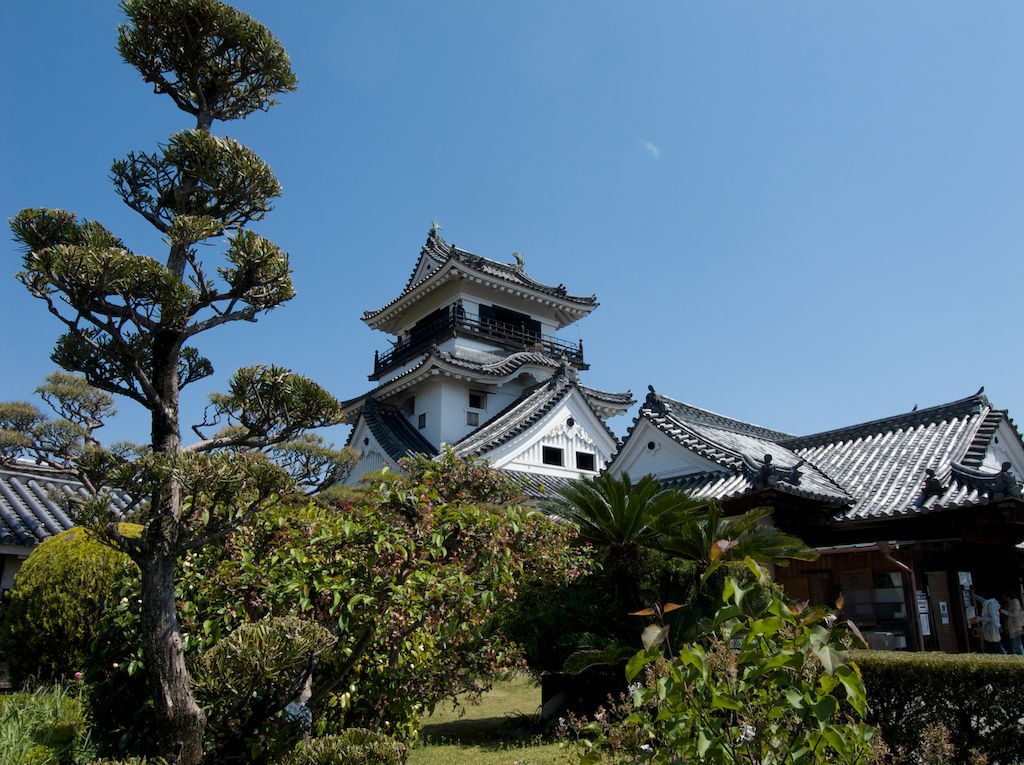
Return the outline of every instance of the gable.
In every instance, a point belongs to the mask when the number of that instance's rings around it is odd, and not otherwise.
[[[392,470],[398,470],[397,462],[388,457],[386,451],[377,440],[370,429],[364,417],[360,416],[349,438],[348,445],[357,450],[361,453],[361,458],[343,483],[350,485],[357,484],[362,477],[368,473],[377,472],[387,467]]]
[[[1007,418],[1003,417],[995,433],[989,443],[981,463],[981,469],[992,472],[998,472],[1004,462],[1009,462],[1013,472],[1018,479],[1024,478],[1024,448],[1014,426]]]
[[[632,429],[625,443],[607,470],[617,475],[627,473],[635,478],[649,474],[663,480],[692,474],[724,471],[722,466],[691,451],[663,433],[646,418],[640,418]]]
[[[548,412],[530,427],[509,441],[481,455],[490,461],[494,467],[527,472],[569,477],[594,475],[603,468],[615,450],[616,441],[590,407],[584,396],[577,388],[573,388]],[[562,450],[562,465],[545,464],[545,447],[549,450]],[[594,470],[577,469],[577,453],[593,456]]]

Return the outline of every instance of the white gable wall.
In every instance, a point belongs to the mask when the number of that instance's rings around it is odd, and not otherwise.
[[[397,471],[397,464],[389,458],[384,450],[373,435],[362,416],[361,415],[354,428],[353,435],[350,442],[351,446],[361,452],[362,456],[360,460],[347,478],[343,482],[350,485],[357,484],[360,478],[367,473],[379,471],[386,467]]]
[[[636,424],[626,442],[609,467],[609,471],[615,475],[627,473],[634,479],[652,473],[657,479],[667,479],[707,471],[721,471],[721,466],[684,448],[674,440],[663,433],[646,419],[641,418]],[[649,447],[653,442],[654,448]]]
[[[574,390],[550,412],[526,432],[484,455],[495,467],[563,477],[577,477],[597,474],[613,453],[616,445],[614,438],[608,433],[600,420],[592,412],[579,391]],[[543,450],[545,446],[562,449],[563,466],[548,465],[543,463]],[[583,471],[576,468],[576,451],[594,454],[595,471]],[[573,425],[567,424],[571,417]]]
[[[981,469],[986,471],[999,472],[1003,462],[1010,462],[1014,473],[1018,479],[1024,478],[1024,450],[1021,446],[1019,439],[1008,421],[1004,418],[998,428],[982,462]]]

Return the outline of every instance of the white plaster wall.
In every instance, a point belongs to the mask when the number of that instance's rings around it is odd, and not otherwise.
[[[1020,479],[1024,479],[1024,452],[1017,437],[1009,423],[1004,419],[1000,424],[982,462],[981,469],[993,472],[999,472],[1003,462],[1009,461],[1016,476]]]
[[[477,428],[466,426],[466,412],[470,410],[468,406],[468,396],[471,384],[458,380],[447,379],[442,389],[441,414],[442,418],[440,439],[438,443],[454,443]],[[475,386],[474,389],[482,389]]]
[[[440,444],[443,428],[443,412],[444,404],[443,385],[439,377],[434,377],[413,389],[410,389],[406,395],[415,395],[415,409],[410,421],[414,429],[418,427],[419,414],[426,414],[426,427],[419,432],[432,444],[436,446]]]
[[[720,466],[684,448],[664,434],[645,419],[640,419],[635,426],[628,440],[609,467],[609,472],[615,475],[627,473],[634,479],[651,473],[661,479],[676,477],[709,470],[721,470]],[[648,448],[648,444],[653,441],[656,446],[653,450]]]
[[[567,477],[577,477],[596,474],[608,460],[615,447],[615,441],[582,399],[582,395],[575,391],[531,429],[510,442],[485,455],[495,466],[540,474]],[[563,449],[564,465],[560,467],[543,464],[543,446]],[[581,471],[576,468],[575,451],[584,451],[595,455],[595,472]],[[569,426],[566,421],[571,417],[575,425]]]
[[[356,449],[363,455],[344,483],[351,485],[357,484],[362,476],[368,473],[380,471],[386,466],[393,470],[397,468],[397,464],[388,457],[375,438],[361,417],[355,427],[351,444]]]
[[[543,334],[555,335],[557,325],[553,309],[533,301],[471,282],[464,281],[458,296],[462,298],[465,311],[478,316],[480,304],[499,306],[511,310],[526,314],[541,322]]]
[[[431,292],[408,307],[401,320],[401,330],[399,334],[410,331],[417,322],[439,308],[452,305],[461,294],[459,281],[451,281]]]

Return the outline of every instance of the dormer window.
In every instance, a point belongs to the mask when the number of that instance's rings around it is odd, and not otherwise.
[[[542,461],[544,465],[560,466],[564,466],[564,454],[563,449],[555,447],[543,446],[542,449]]]
[[[470,390],[468,394],[468,408],[484,410],[486,409],[486,401],[487,395],[485,392],[476,390]]]
[[[467,411],[466,414],[466,422],[467,426],[475,427],[479,425],[479,412]]]
[[[575,455],[576,459],[576,469],[583,471],[596,472],[596,457],[594,453],[579,451],[577,451]]]
[[[427,421],[427,417],[426,413],[421,413],[418,417],[418,429],[422,430],[426,428]]]

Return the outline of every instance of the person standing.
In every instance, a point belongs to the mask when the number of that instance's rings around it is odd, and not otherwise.
[[[979,595],[975,595],[976,599],[980,605],[980,613],[977,621],[979,625],[985,653],[1005,654],[1006,652],[1001,641],[1001,631],[1000,604],[996,598],[986,599]]]
[[[1006,653],[1024,656],[1024,641],[1022,641],[1022,633],[1024,633],[1024,615],[1019,598],[1012,592],[1006,594],[1004,598],[1005,609],[1001,609],[1001,614],[1005,619],[1005,647]]]

